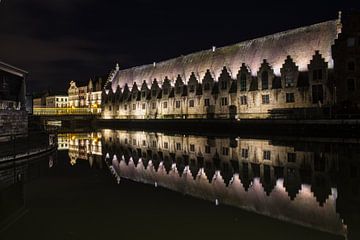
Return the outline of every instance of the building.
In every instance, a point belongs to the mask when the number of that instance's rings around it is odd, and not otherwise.
[[[25,95],[26,89],[26,78],[28,74],[27,72],[23,70],[0,61],[0,139],[8,139],[8,136],[13,134],[22,135],[26,135],[28,127],[28,118],[25,105],[26,103],[26,99]]]
[[[68,90],[68,106],[74,108],[87,108],[93,113],[101,113],[101,104],[102,90],[104,86],[105,82],[102,77],[95,77],[89,80],[86,84],[80,84],[79,87],[75,81],[70,81],[70,86]]]
[[[62,95],[57,95],[53,96],[50,96],[46,97],[46,108],[67,108],[68,106],[68,96]]]
[[[360,27],[360,14],[353,12],[343,18],[340,12],[338,19],[328,21],[242,42],[229,46],[207,50],[157,63],[120,70],[118,64],[111,73],[102,94],[102,119],[143,119],[166,118],[246,118],[319,117],[329,116],[333,111],[350,104],[356,111],[360,112],[360,78],[359,71],[360,42],[358,34]]]

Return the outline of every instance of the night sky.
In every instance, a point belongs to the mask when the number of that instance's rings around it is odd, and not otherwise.
[[[117,61],[122,69],[138,65],[150,63],[205,49],[210,49],[213,45],[218,47],[272,33],[336,18],[339,10],[347,11],[351,9],[360,10],[359,0],[315,1],[304,0],[298,1],[230,1],[226,0],[216,1],[170,1],[133,0],[129,1],[112,0],[2,0],[0,4],[0,60],[27,70],[30,74],[28,81],[28,92],[50,89],[66,91],[70,80],[87,81],[91,76],[108,74]]]

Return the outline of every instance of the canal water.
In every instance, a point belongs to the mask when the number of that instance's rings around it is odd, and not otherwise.
[[[120,130],[101,129],[94,132],[66,133],[58,135],[58,149],[56,153],[28,162],[0,165],[0,218],[1,226],[0,239],[139,239],[215,239],[236,238],[261,239],[359,239],[360,207],[360,145],[357,139],[328,139],[280,137],[219,136]]]

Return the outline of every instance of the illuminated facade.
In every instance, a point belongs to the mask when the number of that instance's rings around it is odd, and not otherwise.
[[[70,86],[68,90],[69,107],[76,108],[89,108],[91,113],[101,113],[101,102],[102,90],[104,86],[105,81],[103,81],[101,77],[95,77],[94,80],[90,79],[87,85],[77,86],[76,82],[72,81],[70,82]]]
[[[243,42],[234,45],[216,49],[207,50],[157,63],[121,70],[116,66],[109,76],[108,81],[102,95],[102,118],[107,119],[144,119],[167,118],[262,118],[287,116],[322,115],[341,98],[342,103],[347,100],[347,93],[351,90],[352,101],[359,105],[358,99],[360,88],[357,84],[360,80],[358,73],[359,63],[354,60],[345,67],[355,69],[347,86],[339,69],[343,69],[344,62],[336,59],[357,59],[359,55],[359,48],[360,44],[356,33],[359,28],[359,14],[349,15],[342,23],[341,12],[338,19],[275,34]],[[339,85],[344,85],[341,91],[336,91]],[[350,40],[350,45],[345,44]]]
[[[54,95],[56,96],[50,96],[46,97],[46,108],[67,108],[68,106],[68,96],[58,95]],[[36,100],[38,101],[37,98]]]

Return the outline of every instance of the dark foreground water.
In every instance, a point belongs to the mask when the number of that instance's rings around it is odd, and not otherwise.
[[[296,139],[292,138],[268,139],[201,136],[127,131],[99,130],[99,132],[58,135],[59,149],[56,154],[22,164],[0,166],[0,219],[3,223],[0,239],[155,239],[216,239],[235,238],[258,239],[346,239],[359,239],[360,213],[359,179],[360,153],[359,145],[355,139]]]

